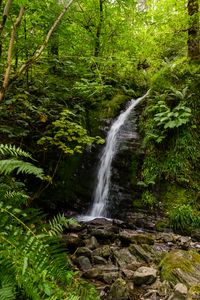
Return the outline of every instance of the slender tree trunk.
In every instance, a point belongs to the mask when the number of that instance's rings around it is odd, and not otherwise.
[[[56,28],[67,11],[69,7],[73,1],[74,0],[70,0],[66,6],[65,6],[63,10],[57,18],[47,34],[45,39],[42,45],[36,50],[35,54],[22,65],[17,73],[14,77],[14,80],[20,76],[23,72],[29,68],[29,66],[36,62],[44,50],[46,46],[47,45],[49,40],[53,33]]]
[[[12,65],[12,56],[14,44],[16,32],[17,32],[17,28],[18,28],[21,22],[24,12],[24,7],[21,7],[19,13],[19,14],[14,24],[12,29],[11,34],[8,50],[7,62],[7,66],[4,77],[2,86],[0,92],[0,100],[1,102],[4,98],[6,90],[8,86],[9,82],[10,73]]]
[[[13,0],[8,0],[6,3],[5,7],[4,7],[2,19],[0,23],[0,59],[2,55],[2,45],[3,31],[8,17],[10,8],[12,4]],[[0,6],[1,8],[2,1],[0,2]]]
[[[188,0],[188,15],[190,16],[188,34],[188,42],[187,40],[188,46],[188,57],[193,60],[197,59],[200,57],[199,38],[199,15],[199,7],[198,0]]]
[[[51,36],[63,17],[67,11],[73,0],[69,0],[68,4],[65,6],[63,10],[57,18],[48,32],[43,43],[36,51],[34,55],[23,64],[22,65],[16,73],[14,77],[12,78],[12,82],[18,78],[24,71],[27,71],[30,66],[37,61],[40,56],[44,50]],[[5,98],[6,91],[11,81],[9,80],[11,68],[12,66],[12,52],[14,44],[15,36],[17,28],[19,25],[23,14],[22,9],[21,9],[18,17],[14,25],[12,30],[11,35],[8,51],[7,67],[5,73],[3,82],[2,86],[0,90],[0,101],[1,101]]]
[[[99,0],[99,21],[96,32],[95,43],[94,56],[97,57],[99,56],[100,48],[100,41],[102,28],[103,20],[103,4],[104,0]]]

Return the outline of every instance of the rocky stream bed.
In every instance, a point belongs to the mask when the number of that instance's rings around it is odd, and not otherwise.
[[[74,270],[79,270],[82,277],[95,285],[101,298],[105,300],[165,300],[200,299],[200,239],[198,235],[194,238],[187,236],[178,235],[171,232],[158,232],[154,231],[150,232],[141,230],[128,228],[124,221],[114,220],[97,219],[86,223],[71,226],[63,238],[66,243]]]

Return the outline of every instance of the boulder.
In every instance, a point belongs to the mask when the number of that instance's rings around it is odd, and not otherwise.
[[[115,233],[111,232],[113,231],[108,231],[107,229],[104,229],[98,228],[94,230],[90,233],[98,239],[102,240],[113,241],[115,237]]]
[[[117,278],[113,284],[112,285],[109,294],[109,299],[112,300],[129,300],[129,295],[127,286],[126,281],[125,281],[121,278]]]
[[[157,276],[157,270],[153,268],[149,267],[140,267],[135,271],[133,279],[135,285],[136,285],[140,286],[144,284],[148,285],[151,284],[156,281]]]
[[[121,267],[119,268],[126,268],[126,266],[134,262],[138,263],[137,262],[137,259],[131,254],[128,248],[126,248],[118,249],[118,248],[113,250],[113,254],[117,264]]]
[[[96,238],[93,236],[92,235],[89,239],[85,240],[85,246],[90,249],[93,250],[97,248],[98,247],[98,243]]]
[[[88,279],[94,279],[102,281],[106,283],[111,284],[114,280],[118,278],[119,276],[118,268],[113,265],[98,265],[100,266],[96,266],[88,270],[83,273],[83,276]]]
[[[152,261],[153,261],[153,257],[152,257],[151,253],[148,252],[143,249],[141,245],[133,244],[132,243],[129,247],[129,249],[130,253],[136,257],[141,261],[141,260],[146,262],[148,263]]]
[[[175,285],[178,283],[182,283],[188,286],[189,287],[193,285],[198,285],[200,282],[200,256],[197,252],[192,250],[188,251],[182,250],[173,250],[168,253],[167,253],[163,259],[160,264],[161,274],[161,279],[169,281],[171,284]]]
[[[105,246],[100,247],[94,250],[93,251],[93,256],[100,256],[104,258],[108,258],[109,257],[111,253],[111,249],[110,249],[109,245],[105,245]]]
[[[129,229],[125,230],[124,230],[119,233],[119,238],[120,238],[122,242],[138,244],[146,244],[153,245],[154,243],[154,239],[152,235],[147,233],[141,233],[131,230],[127,230]]]
[[[88,257],[83,256],[79,256],[81,257],[78,257],[76,261],[79,267],[82,271],[86,271],[92,268],[92,266]]]

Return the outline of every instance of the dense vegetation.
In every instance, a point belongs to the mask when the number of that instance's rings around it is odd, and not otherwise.
[[[102,119],[115,117],[128,99],[141,95],[151,87],[150,97],[146,100],[139,124],[142,141],[141,147],[144,154],[141,165],[137,172],[138,187],[141,195],[141,206],[160,210],[169,217],[169,224],[176,230],[189,233],[195,228],[200,228],[199,201],[199,159],[200,155],[199,140],[200,87],[199,82],[200,73],[199,60],[199,13],[198,0],[171,0],[111,1],[107,0],[65,1],[46,0],[42,1],[12,0],[2,0],[0,4],[1,15],[0,22],[0,102],[0,159],[0,299],[99,299],[93,287],[79,280],[77,274],[71,271],[64,246],[61,242],[62,231],[66,229],[72,221],[59,214],[49,221],[49,216],[42,214],[40,209],[46,207],[59,207],[55,200],[49,204],[48,191],[52,188],[57,191],[62,187],[70,189],[63,176],[63,167],[71,175],[78,164],[81,153],[93,144],[103,144],[103,139],[99,127]]]

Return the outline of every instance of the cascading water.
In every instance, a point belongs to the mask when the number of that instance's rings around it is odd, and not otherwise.
[[[131,112],[137,105],[139,103],[149,94],[149,90],[145,95],[135,100],[131,100],[129,105],[126,110],[122,112],[112,125],[109,131],[106,139],[106,143],[103,149],[101,157],[100,162],[97,178],[97,184],[96,189],[94,195],[94,201],[90,213],[86,216],[79,218],[85,220],[91,220],[97,218],[104,218],[108,217],[107,214],[107,205],[109,196],[109,192],[111,175],[111,165],[117,151],[117,137],[120,130],[123,125],[128,118]]]

